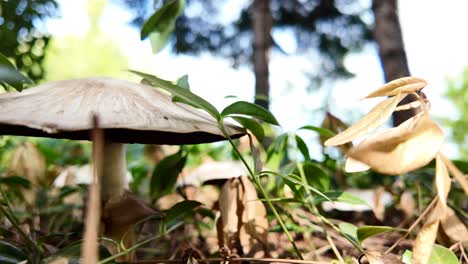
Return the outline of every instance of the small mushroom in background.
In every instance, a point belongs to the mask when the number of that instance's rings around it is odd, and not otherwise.
[[[174,103],[170,96],[150,86],[111,78],[101,77],[52,82],[30,88],[20,93],[8,93],[0,94],[0,135],[13,135],[83,140],[89,140],[93,126],[91,117],[95,115],[100,119],[99,127],[104,130],[105,138],[103,154],[103,171],[100,181],[102,187],[101,194],[105,232],[122,229],[115,227],[120,221],[112,216],[131,215],[133,211],[144,212],[156,212],[147,208],[127,192],[125,143],[162,144],[174,145],[206,143],[218,141],[225,139],[216,122],[212,117],[188,105]],[[227,123],[225,127],[231,138],[237,138],[245,134],[244,129]],[[116,213],[115,208],[122,209],[121,204],[127,205],[123,212]],[[110,234],[115,239],[121,239]]]

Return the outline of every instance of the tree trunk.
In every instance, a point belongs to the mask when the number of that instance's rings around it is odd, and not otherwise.
[[[403,77],[409,76],[410,74],[402,37],[401,29],[397,12],[397,0],[373,0],[372,8],[375,19],[375,26],[373,30],[374,37],[378,45],[380,61],[384,72],[385,81],[388,82]],[[397,126],[408,119],[415,115],[419,111],[416,109],[410,109],[408,110],[400,111],[393,113],[393,125]],[[416,100],[415,95],[410,95],[401,101],[399,105],[408,103]]]
[[[253,56],[255,79],[255,103],[268,109],[269,105],[269,54],[272,43],[271,33],[273,21],[270,6],[270,0],[253,0],[253,14],[252,23],[254,40],[253,47]]]

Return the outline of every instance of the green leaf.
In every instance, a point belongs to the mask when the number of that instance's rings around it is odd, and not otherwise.
[[[331,201],[336,202],[341,202],[351,204],[368,206],[370,209],[371,207],[367,202],[362,199],[347,192],[339,191],[330,191],[328,192],[324,192],[324,195],[328,197]],[[314,201],[314,202],[319,203],[326,201],[326,200],[321,197],[317,197]]]
[[[167,91],[178,98],[180,98],[179,101],[190,105],[197,108],[205,110],[207,112],[217,120],[220,121],[220,114],[213,105],[208,102],[202,98],[188,90],[178,86],[168,81],[164,80],[152,75],[136,71],[130,70],[130,72],[134,73],[144,78],[148,81],[153,85],[157,87],[161,88]]]
[[[168,223],[172,221],[179,217],[181,217],[187,213],[190,212],[194,212],[192,211],[203,204],[199,202],[192,200],[185,200],[183,201],[178,203],[171,207],[166,213],[164,220],[167,224]]]
[[[0,241],[0,263],[17,263],[21,261],[26,260],[28,259],[27,255],[19,248],[13,245],[8,242],[1,240]]]
[[[188,80],[188,75],[183,75],[183,76],[179,78],[176,82],[176,84],[180,87],[190,90],[189,79]]]
[[[349,223],[343,222],[338,225],[340,232],[349,239],[350,239],[359,244],[357,237],[357,230],[358,230],[357,226],[354,225]]]
[[[447,248],[437,244],[435,244],[432,249],[431,255],[428,263],[426,264],[457,264],[459,263],[457,257],[452,251]],[[406,250],[402,256],[402,262],[406,264],[411,264],[412,262],[412,252],[408,250]]]
[[[380,234],[389,231],[399,231],[404,232],[408,230],[386,226],[362,226],[358,228],[357,233],[357,237],[360,243],[366,239],[366,238]]]
[[[29,189],[31,185],[29,180],[25,178],[18,176],[9,176],[5,177],[0,177],[0,184],[10,186],[19,186]]]
[[[266,109],[258,105],[249,102],[243,101],[238,101],[228,106],[223,110],[221,114],[222,116],[241,115],[245,115],[253,117],[271,124],[275,125],[279,125],[279,124],[275,117]]]
[[[309,150],[306,144],[302,138],[300,136],[296,135],[295,134],[296,144],[299,150],[302,154],[306,160],[311,160],[310,153],[309,155]]]
[[[13,87],[17,90],[20,91],[22,90],[25,84],[31,84],[32,82],[29,78],[25,76],[17,70],[15,66],[2,54],[0,52],[0,81]]]
[[[309,125],[310,126],[304,126],[298,129],[304,129],[314,131],[318,133],[320,135],[324,137],[330,138],[336,135],[335,133],[328,129]]]
[[[264,130],[262,126],[255,120],[249,118],[243,117],[237,116],[239,117],[231,117],[235,120],[241,124],[244,128],[249,130],[255,136],[259,142],[263,142],[264,138]]]
[[[320,199],[324,199],[329,201],[333,201],[330,198],[319,190],[309,185],[303,183],[300,179],[301,179],[298,175],[290,174],[291,175],[282,174],[270,171],[265,171],[262,173],[266,174],[270,174],[282,177],[282,178],[287,180],[297,185],[299,185],[306,189],[307,189],[319,195],[320,197]]]
[[[170,28],[169,27],[166,31],[158,32],[154,32],[150,33],[149,37],[153,53],[157,53],[161,51],[166,45],[170,38],[173,31],[173,27]]]
[[[185,164],[187,157],[182,155],[180,151],[172,155],[166,157],[157,164],[153,172],[150,183],[150,193],[152,198],[156,199],[174,190],[177,179]]]
[[[330,182],[331,180],[329,175],[321,168],[317,165],[311,162],[305,162],[303,165],[304,173],[306,177],[308,184],[322,191],[328,191],[330,187]]]
[[[173,28],[177,18],[182,12],[185,6],[185,0],[173,0],[166,3],[153,14],[144,24],[141,31],[141,38],[142,40],[147,37],[150,33],[155,32],[162,32],[167,31],[167,28]]]

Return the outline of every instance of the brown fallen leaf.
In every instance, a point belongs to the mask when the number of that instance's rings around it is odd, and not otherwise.
[[[241,177],[232,179],[226,182],[222,188],[219,201],[219,205],[221,213],[222,228],[223,236],[225,243],[220,240],[220,246],[225,245],[232,250],[236,250],[238,254],[243,252],[247,255],[251,255],[258,251],[259,247],[263,249],[267,255],[267,245],[268,223],[266,217],[266,209],[262,203],[258,200],[258,196],[254,187],[246,175]]]
[[[339,145],[344,144],[353,140],[360,136],[364,135],[370,132],[384,124],[386,120],[390,117],[397,105],[406,95],[404,94],[399,94],[395,96],[387,99],[386,99],[373,108],[369,113],[352,126],[347,129],[341,133],[325,141],[325,146],[335,146]]]
[[[413,77],[404,77],[392,81],[388,83],[366,96],[365,98],[369,98],[385,96],[393,96],[402,93],[410,93],[415,92],[425,87],[427,83],[424,79]]]
[[[436,156],[442,144],[444,137],[442,129],[425,113],[421,113],[411,118],[398,126],[372,136],[366,139],[348,152],[348,156],[366,164],[376,171],[384,174],[395,175],[406,173],[426,165]]]
[[[453,209],[447,206],[445,218],[441,219],[441,226],[443,231],[451,241],[455,243],[460,242],[466,248],[468,248],[468,230],[465,224],[458,218]]]
[[[244,189],[244,195],[242,198],[242,202],[244,206],[244,211],[242,215],[242,224],[240,231],[240,239],[245,253],[249,254],[259,242],[266,253],[268,242],[268,221],[266,217],[266,209],[262,202],[258,198],[255,188],[247,176],[241,176],[240,180]]]

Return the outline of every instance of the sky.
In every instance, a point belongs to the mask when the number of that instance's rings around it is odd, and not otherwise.
[[[411,73],[414,76],[426,79],[429,84],[424,91],[432,103],[431,114],[437,117],[456,117],[456,111],[444,97],[447,77],[457,77],[468,63],[468,34],[464,33],[464,28],[468,23],[468,0],[446,0],[442,6],[440,1],[413,0],[409,1],[399,0],[399,12],[404,41]],[[345,62],[349,70],[355,74],[354,78],[323,87],[319,92],[306,92],[308,81],[303,72],[307,72],[311,64],[303,57],[272,53],[270,68],[271,98],[271,109],[285,130],[294,130],[305,125],[319,125],[324,113],[321,109],[324,96],[330,93],[332,99],[328,102],[332,113],[348,122],[357,120],[377,102],[375,100],[361,101],[364,95],[384,84],[383,77],[375,45],[368,45],[361,53],[348,56]],[[233,69],[228,61],[205,54],[199,57],[171,54],[167,48],[160,53],[153,55],[149,41],[140,41],[138,29],[128,25],[133,16],[120,6],[108,3],[100,20],[100,27],[103,32],[113,38],[128,58],[130,68],[151,73],[165,79],[173,80],[188,73],[192,90],[212,103],[219,108],[226,106],[233,99],[224,99],[228,95],[234,95],[243,100],[252,101],[254,90],[254,76],[248,66],[242,66],[238,69]],[[61,17],[47,21],[47,27],[52,36],[83,35],[89,28],[85,0],[59,0]],[[229,0],[222,17],[233,17],[232,10],[239,10],[246,1]],[[452,157],[457,156],[453,145],[446,144],[446,153]],[[371,0],[361,0],[364,5],[370,6]],[[286,36],[283,41],[286,49],[289,43]]]

